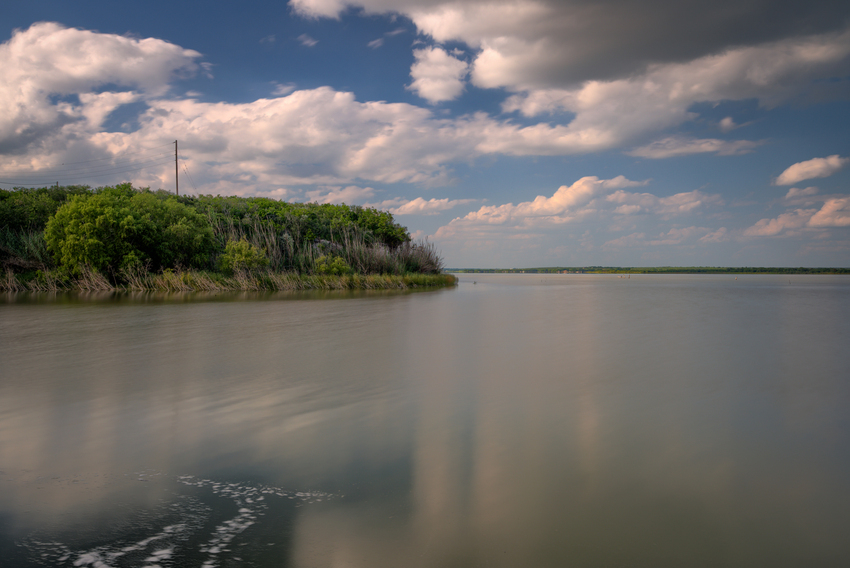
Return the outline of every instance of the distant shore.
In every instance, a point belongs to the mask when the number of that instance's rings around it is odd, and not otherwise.
[[[521,273],[544,274],[737,274],[850,274],[850,268],[820,267],[816,268],[802,267],[641,267],[617,267],[587,266],[585,267],[550,267],[499,269],[481,268],[446,268],[444,272],[453,273]]]

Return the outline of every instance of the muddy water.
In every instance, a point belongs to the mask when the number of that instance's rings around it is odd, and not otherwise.
[[[0,558],[5,566],[372,566],[766,566],[845,565],[850,556],[850,278],[823,276],[697,276],[485,275],[463,275],[456,289],[410,294],[155,296],[6,296],[0,306]]]

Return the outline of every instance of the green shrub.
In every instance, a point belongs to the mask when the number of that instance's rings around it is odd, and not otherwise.
[[[60,187],[52,186],[35,189],[29,188],[15,188],[11,190],[0,189],[0,228],[5,227],[14,232],[33,231],[42,231],[49,218],[55,213],[58,208],[74,195],[79,195],[91,192],[87,186],[74,186]]]
[[[127,183],[113,188],[105,188],[98,193],[78,195],[60,207],[47,223],[45,230],[45,242],[58,264],[76,275],[86,266],[99,271],[119,270],[139,263],[149,265],[156,269],[179,266],[202,266],[207,264],[214,245],[212,228],[207,218],[173,198],[144,191],[133,190]]]
[[[223,272],[232,273],[240,271],[250,271],[262,268],[268,265],[268,259],[265,251],[250,243],[244,237],[239,240],[231,240],[226,244],[224,253],[219,257],[218,266],[219,270]]]
[[[322,275],[343,275],[350,274],[352,271],[350,266],[343,258],[336,256],[322,255],[317,258],[315,262],[315,273]]]

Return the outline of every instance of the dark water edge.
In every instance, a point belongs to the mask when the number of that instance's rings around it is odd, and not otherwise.
[[[838,276],[726,276],[468,275],[454,288],[421,292],[313,295],[135,298],[22,299],[0,304],[0,557],[2,566],[269,566],[839,566],[850,563],[850,349],[850,278]]]
[[[10,292],[0,293],[0,304],[31,304],[54,305],[94,303],[117,304],[174,304],[200,302],[279,301],[290,300],[338,300],[366,298],[386,297],[437,291],[443,288],[424,288],[389,290],[303,290],[281,291],[202,291],[180,292],[140,291],[72,291],[50,292]]]

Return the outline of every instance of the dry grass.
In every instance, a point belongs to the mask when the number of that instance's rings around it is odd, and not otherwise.
[[[257,271],[243,271],[227,276],[217,273],[183,270],[168,270],[158,273],[150,273],[142,267],[122,270],[120,277],[124,284],[114,284],[102,274],[86,267],[76,279],[59,278],[47,270],[38,273],[36,277],[26,280],[8,269],[0,280],[0,292],[47,292],[70,291],[102,292],[123,291],[192,292],[237,291],[289,291],[312,290],[398,290],[452,286],[457,282],[453,276],[445,274],[359,274],[337,275],[299,274],[295,272]]]

